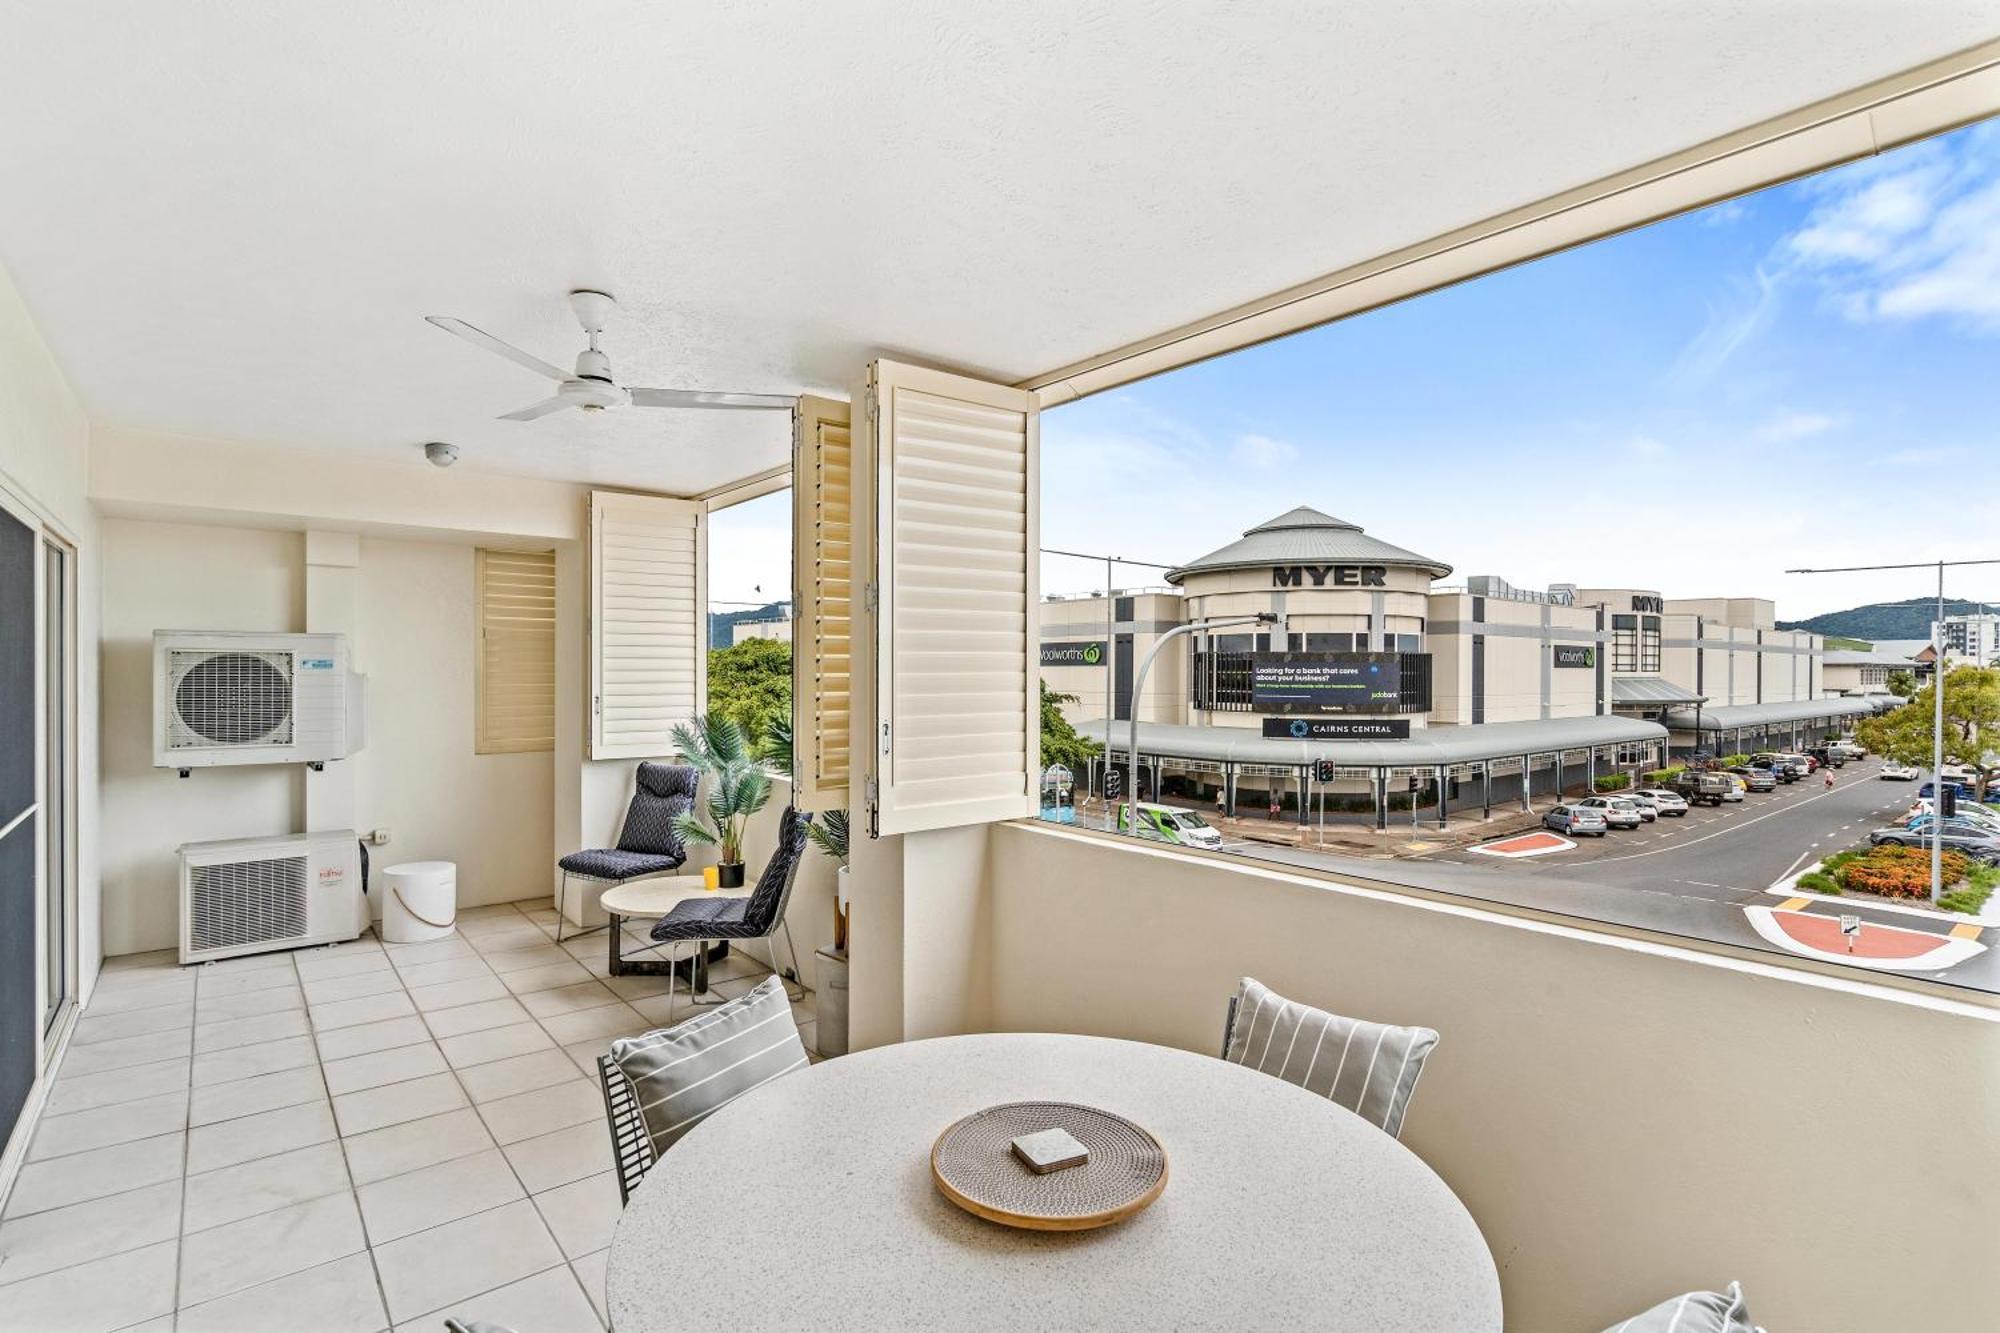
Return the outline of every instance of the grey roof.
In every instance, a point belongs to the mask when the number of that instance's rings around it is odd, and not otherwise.
[[[1897,654],[1909,659],[1914,659],[1915,655],[1934,646],[1930,639],[1903,639],[1873,641],[1873,651]]]
[[[1429,767],[1632,742],[1662,742],[1667,730],[1654,722],[1612,715],[1593,716],[1471,725],[1438,726],[1415,729],[1410,739],[1378,741],[1301,741],[1263,737],[1261,731],[1242,727],[1139,723],[1139,747],[1142,755],[1274,765],[1298,765],[1326,758],[1343,767]],[[1119,754],[1128,742],[1130,722],[1113,723],[1109,748]],[[1078,733],[1097,742],[1106,739],[1102,718],[1076,724]]]
[[[1914,667],[1915,661],[1903,653],[1885,650],[1879,646],[1871,650],[1826,650],[1823,655],[1823,666],[1849,666],[1882,665],[1896,667]]]
[[[1704,732],[1760,727],[1797,721],[1834,720],[1873,714],[1877,707],[1867,699],[1857,695],[1775,703],[1705,707],[1699,710],[1699,729]],[[1683,705],[1669,710],[1668,721],[1676,730],[1695,730],[1697,710]]]
[[[1190,573],[1281,564],[1375,563],[1423,569],[1438,579],[1451,573],[1451,566],[1368,536],[1360,527],[1303,505],[1246,531],[1241,539],[1166,573],[1166,580],[1177,585]]]
[[[1657,676],[1613,676],[1613,702],[1623,704],[1663,704],[1703,702],[1706,698],[1678,684]]]

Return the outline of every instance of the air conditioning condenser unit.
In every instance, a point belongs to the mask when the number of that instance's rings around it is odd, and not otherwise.
[[[186,843],[180,851],[180,920],[179,961],[184,964],[259,952],[342,941],[358,937],[369,925],[355,832],[342,830],[299,835]]]
[[[157,631],[154,636],[154,766],[184,770],[221,765],[306,763],[316,765],[343,758],[362,747],[360,677],[351,672],[346,637],[339,634]]]

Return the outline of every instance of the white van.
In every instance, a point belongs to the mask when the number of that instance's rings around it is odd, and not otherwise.
[[[1200,814],[1191,809],[1146,803],[1139,803],[1140,835],[1173,843],[1215,850],[1221,849],[1223,840],[1219,831],[1207,823]],[[1130,830],[1130,803],[1120,803],[1118,816],[1119,830],[1123,832]]]

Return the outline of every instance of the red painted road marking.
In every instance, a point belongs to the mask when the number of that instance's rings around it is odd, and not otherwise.
[[[1575,843],[1551,833],[1538,831],[1477,845],[1469,850],[1483,854],[1505,857],[1538,855],[1573,847]]]
[[[1950,937],[1864,922],[1859,935],[1852,939],[1854,956],[1882,959],[1913,959],[1937,949]],[[1839,918],[1806,913],[1782,912],[1776,914],[1777,923],[1785,933],[1801,944],[1830,953],[1848,953],[1849,940],[1841,934]]]

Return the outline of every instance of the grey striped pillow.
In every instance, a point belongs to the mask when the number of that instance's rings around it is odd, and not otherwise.
[[[1752,1325],[1739,1283],[1732,1281],[1724,1292],[1691,1292],[1669,1300],[1610,1329],[1605,1333],[1765,1333],[1760,1327]]]
[[[1277,1076],[1342,1105],[1396,1137],[1426,1059],[1440,1037],[1429,1028],[1392,1026],[1351,1019],[1285,999],[1252,978],[1243,978],[1235,999],[1224,1058]]]
[[[656,1156],[664,1151],[712,1112],[767,1082],[809,1063],[780,980],[772,976],[745,994],[705,1014],[670,1028],[612,1042],[611,1057],[633,1085]]]

